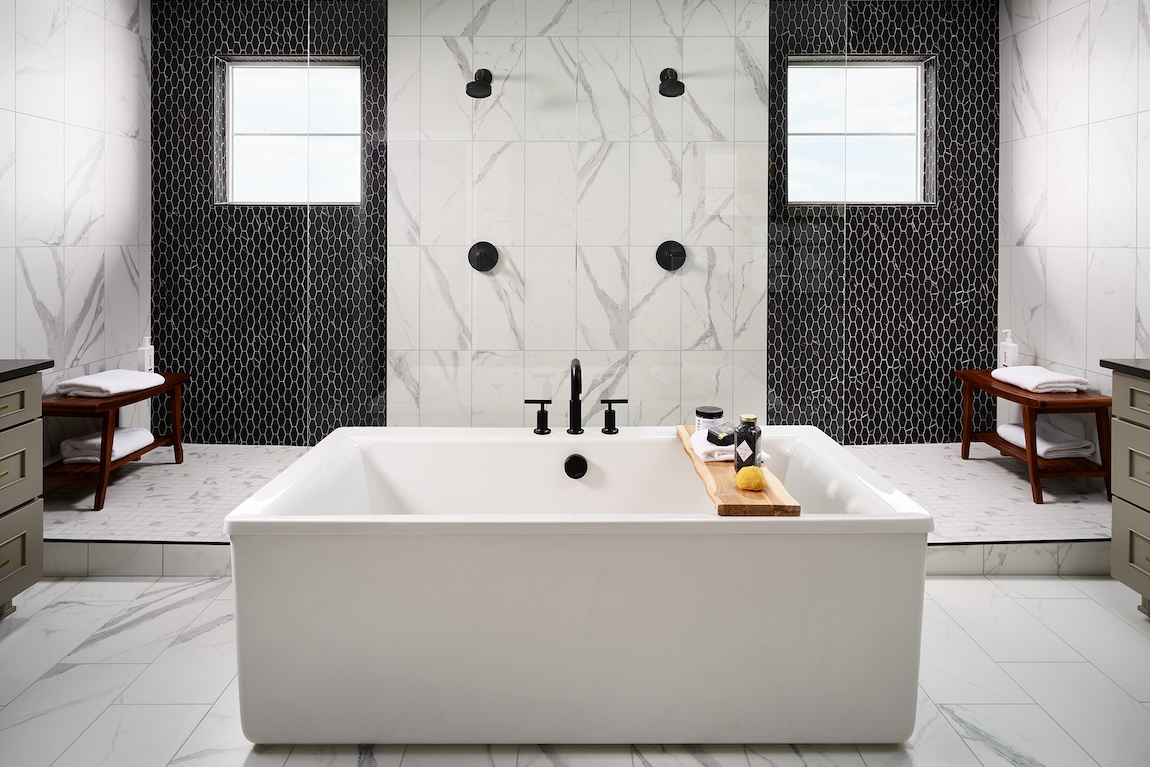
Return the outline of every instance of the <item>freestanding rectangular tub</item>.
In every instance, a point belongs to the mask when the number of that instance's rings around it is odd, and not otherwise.
[[[244,733],[255,743],[577,743],[902,742],[912,733],[915,716],[927,533],[934,527],[931,516],[814,427],[764,427],[766,463],[803,507],[800,518],[719,518],[671,427],[635,427],[609,437],[600,433],[535,435],[528,429],[339,428],[228,516],[235,588],[241,717]],[[582,453],[590,468],[581,480],[567,478],[564,459]]]

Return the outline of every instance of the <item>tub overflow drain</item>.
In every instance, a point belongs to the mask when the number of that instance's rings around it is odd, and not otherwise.
[[[572,454],[566,458],[564,465],[564,470],[568,477],[575,479],[580,479],[587,473],[588,465],[587,461],[582,455],[576,454]]]

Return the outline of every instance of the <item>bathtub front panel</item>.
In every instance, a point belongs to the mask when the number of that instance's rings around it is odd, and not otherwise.
[[[925,533],[880,535],[602,534],[598,534],[282,536],[232,535],[242,723],[254,743],[373,743],[898,742],[910,736],[914,724],[924,577]]]

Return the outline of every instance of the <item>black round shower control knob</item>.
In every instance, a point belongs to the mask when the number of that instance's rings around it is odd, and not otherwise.
[[[481,241],[474,244],[469,250],[468,259],[471,266],[477,271],[484,272],[489,271],[495,267],[498,262],[498,250],[492,243]]]
[[[586,475],[588,468],[587,460],[581,454],[572,454],[566,458],[564,465],[564,469],[567,476],[573,479],[579,479]]]
[[[685,248],[679,243],[675,241],[666,241],[658,246],[656,254],[656,259],[659,266],[668,271],[676,271],[684,265],[686,258]]]

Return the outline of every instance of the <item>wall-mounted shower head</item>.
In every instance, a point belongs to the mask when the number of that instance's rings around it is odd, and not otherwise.
[[[685,86],[678,78],[677,72],[672,68],[665,68],[660,74],[659,94],[665,97],[678,97],[683,95],[685,91]]]
[[[475,80],[466,85],[466,94],[471,97],[477,99],[488,98],[492,92],[491,81],[492,83],[492,73],[486,69],[480,69],[475,72]]]

